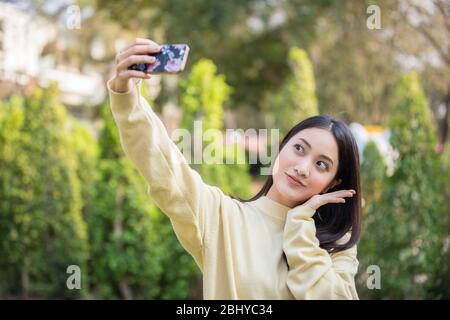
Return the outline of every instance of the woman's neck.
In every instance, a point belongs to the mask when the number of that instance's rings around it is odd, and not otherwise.
[[[295,207],[295,203],[294,203],[283,197],[273,185],[272,185],[266,195],[268,198],[278,203],[288,207],[291,208]]]

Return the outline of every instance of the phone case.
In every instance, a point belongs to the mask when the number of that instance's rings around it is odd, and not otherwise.
[[[150,64],[141,63],[132,65],[129,69],[134,70],[142,71],[148,73],[154,74],[165,73],[178,73],[184,70],[186,63],[189,51],[189,46],[185,44],[166,44],[161,46],[161,51],[157,53],[153,53],[148,55],[155,56],[157,60],[154,63]]]

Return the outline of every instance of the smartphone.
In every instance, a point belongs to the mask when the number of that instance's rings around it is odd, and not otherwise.
[[[184,70],[189,52],[189,46],[186,44],[165,44],[161,46],[161,51],[157,53],[152,53],[147,55],[155,56],[157,60],[153,63],[143,63],[135,64],[129,67],[130,70],[134,70],[141,71],[147,73],[156,74],[169,73],[174,74],[179,73]]]

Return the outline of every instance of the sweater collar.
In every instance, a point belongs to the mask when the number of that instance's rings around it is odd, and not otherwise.
[[[291,208],[275,201],[271,199],[266,196],[262,196],[252,202],[259,210],[268,215],[284,221],[286,220],[286,218],[288,211],[292,209]]]

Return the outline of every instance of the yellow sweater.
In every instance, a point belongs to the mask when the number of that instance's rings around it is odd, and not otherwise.
[[[241,202],[226,195],[219,188],[206,184],[198,173],[190,167],[182,154],[170,138],[162,122],[136,88],[126,93],[118,93],[111,90],[109,81],[108,86],[112,112],[119,131],[121,144],[125,152],[148,183],[148,192],[156,204],[169,218],[180,243],[192,256],[203,274],[203,299],[358,299],[354,279],[358,266],[356,246],[331,255],[319,247],[313,216],[315,210],[302,206],[289,208],[264,196],[253,202]],[[282,252],[287,256],[287,265]]]

